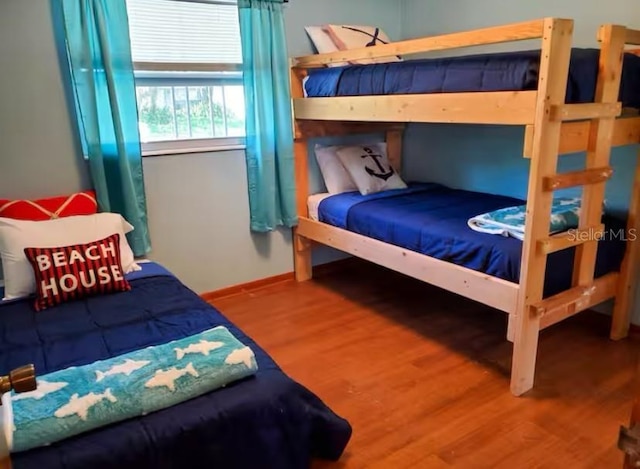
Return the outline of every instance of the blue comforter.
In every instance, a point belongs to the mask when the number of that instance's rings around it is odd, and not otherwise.
[[[515,91],[534,90],[537,86],[540,51],[535,50],[410,61],[318,69],[311,72],[305,84],[305,89],[309,97],[320,97],[465,92]],[[566,101],[570,103],[593,102],[598,74],[599,49],[573,49],[572,54]],[[626,53],[624,64],[620,95],[623,106],[640,108],[640,57]]]
[[[357,192],[351,192],[330,196],[319,204],[319,221],[360,234],[516,283],[519,283],[522,246],[522,241],[514,238],[477,232],[469,228],[468,220],[478,214],[523,204],[522,200],[513,198],[453,189],[434,183],[428,184],[411,184],[408,189],[392,190],[364,196]],[[596,276],[601,276],[609,272],[618,270],[624,255],[625,243],[622,239],[625,225],[619,220],[605,218],[604,222],[608,229],[607,239],[600,241],[596,266]],[[545,296],[570,288],[574,249],[553,253],[548,259],[545,286]]]
[[[285,375],[268,355],[251,339],[167,272],[155,264],[144,264],[143,272],[130,275],[133,291],[72,302],[37,314],[26,300],[0,305],[0,373],[6,373],[13,368],[28,363],[34,363],[40,375],[73,366],[83,365],[196,334],[218,326],[225,326],[235,337],[254,351],[259,370],[255,376],[166,409],[106,427],[44,447],[13,455],[14,469],[77,469],[208,468],[215,467],[234,469],[263,468],[267,469],[308,468],[312,457],[338,459],[352,434],[349,424],[330,410],[312,393]]]

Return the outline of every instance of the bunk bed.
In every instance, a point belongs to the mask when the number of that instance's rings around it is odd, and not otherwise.
[[[611,337],[618,340],[627,336],[639,254],[638,242],[606,246],[596,240],[605,228],[602,216],[606,181],[611,177],[610,158],[612,146],[640,144],[640,117],[624,115],[619,93],[623,87],[631,98],[624,106],[636,107],[638,75],[622,79],[626,45],[640,45],[640,32],[616,25],[602,25],[597,36],[602,48],[597,55],[572,49],[573,20],[550,18],[439,36],[415,39],[360,49],[294,58],[291,69],[292,103],[294,119],[298,225],[294,230],[294,265],[298,282],[312,278],[311,251],[314,243],[327,245],[485,304],[509,314],[507,338],[514,343],[511,376],[511,392],[518,397],[533,388],[539,331],[609,299],[615,299]],[[308,140],[315,137],[385,132],[390,165],[400,172],[404,124],[411,122],[514,125],[525,126],[524,157],[530,159],[524,241],[509,240],[512,252],[517,241],[518,271],[512,277],[483,271],[461,262],[440,259],[396,242],[374,237],[363,228],[360,233],[350,227],[323,221],[309,214]],[[389,67],[408,68],[414,76],[417,67],[428,68],[429,64],[400,63],[324,69],[327,65],[365,59],[399,56],[540,38],[541,51],[484,57],[484,62],[514,63],[519,80],[476,87],[461,82],[450,88],[438,82],[416,87],[400,79],[376,79],[373,74],[376,66],[390,77]],[[580,222],[576,230],[551,235],[549,230],[554,190],[584,186]],[[559,155],[586,151],[585,170],[558,174]],[[640,169],[636,170],[626,230],[639,229]],[[569,252],[560,262],[574,266],[564,286],[560,281],[545,289],[545,279],[557,270],[547,262]],[[591,66],[593,79],[590,91],[578,90],[571,84]],[[619,260],[608,265],[600,260],[617,256]],[[446,227],[441,227],[439,235],[446,236]]]

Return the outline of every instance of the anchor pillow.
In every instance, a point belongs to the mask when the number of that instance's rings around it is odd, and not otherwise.
[[[337,154],[343,165],[357,186],[361,194],[365,195],[393,189],[404,189],[408,186],[395,171],[389,162],[386,151],[386,144],[382,143],[372,145],[354,146],[344,147],[338,150]]]
[[[116,233],[104,239],[90,243],[56,248],[25,248],[25,254],[33,269],[35,275],[37,290],[37,297],[34,308],[38,311],[66,302],[86,297],[130,290],[131,286],[125,278],[122,266],[119,242],[121,237]]]

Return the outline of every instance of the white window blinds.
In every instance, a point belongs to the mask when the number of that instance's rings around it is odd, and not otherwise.
[[[211,1],[201,0],[196,1],[174,0],[127,0],[133,62],[175,63],[241,64],[242,57],[237,7],[235,2],[220,0]]]

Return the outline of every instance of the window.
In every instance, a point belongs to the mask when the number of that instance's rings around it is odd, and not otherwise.
[[[242,55],[236,2],[229,0],[127,0],[133,60],[136,78],[136,90],[143,155],[201,151],[244,145],[244,99],[241,71]]]

